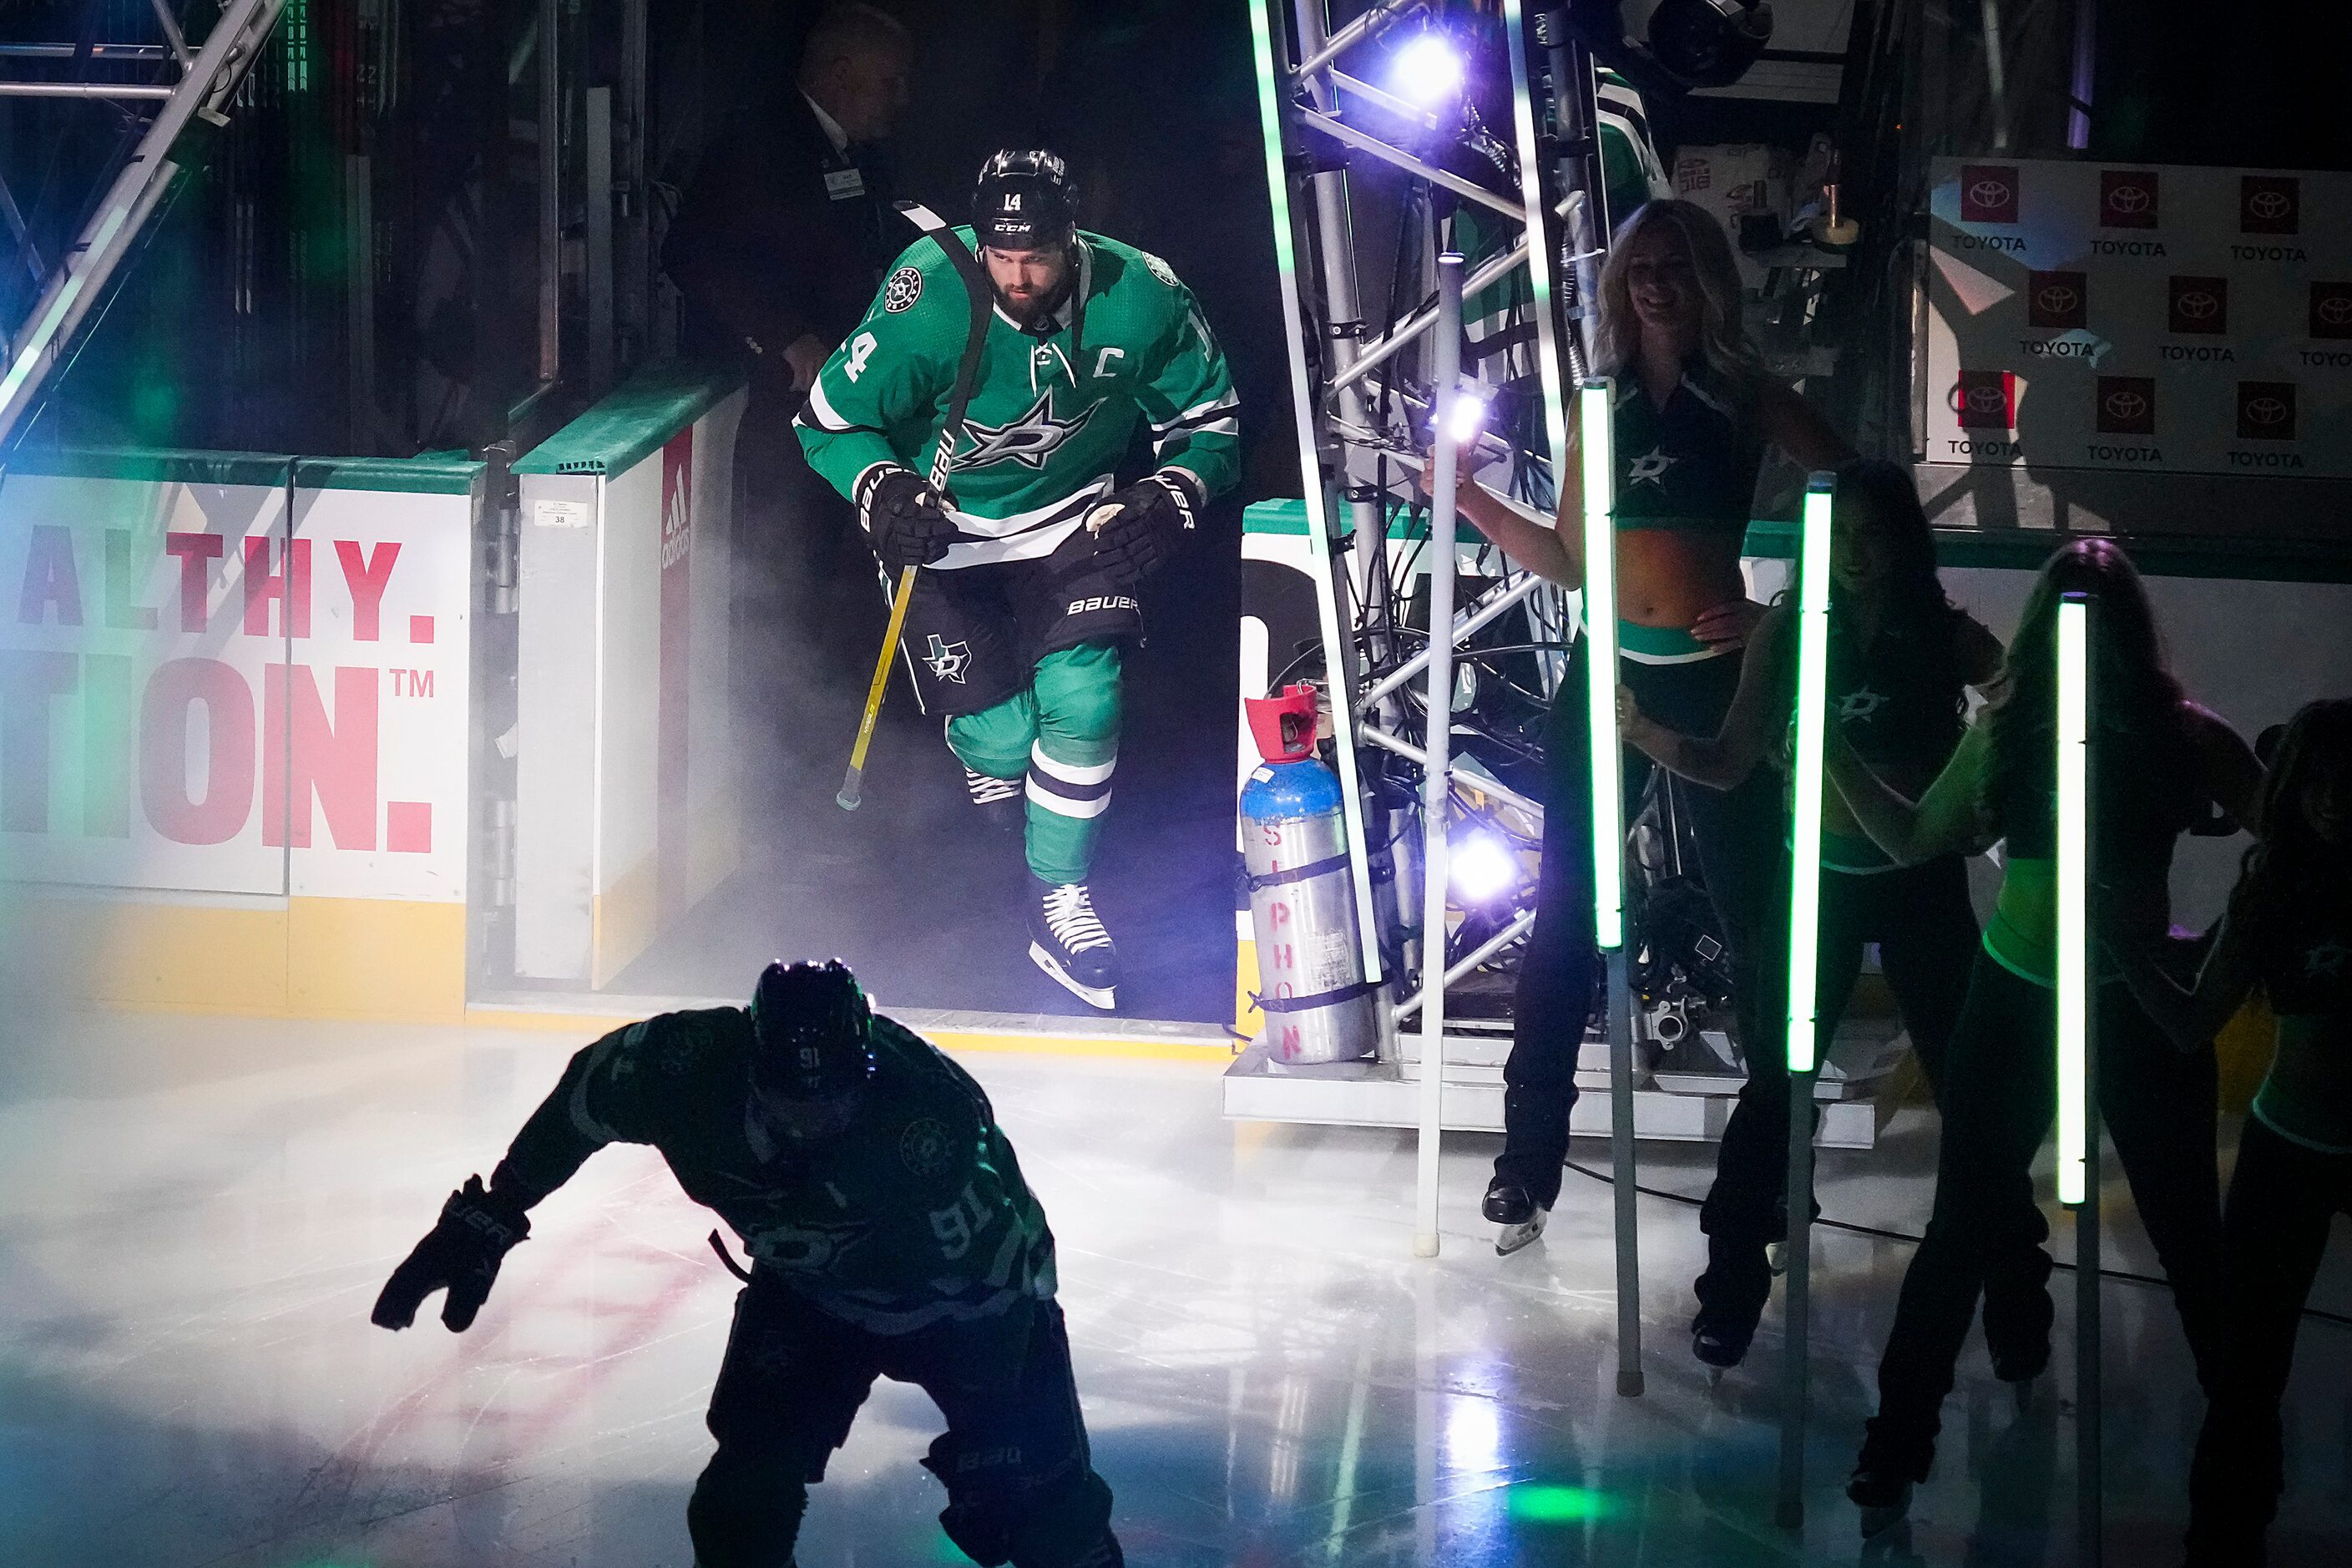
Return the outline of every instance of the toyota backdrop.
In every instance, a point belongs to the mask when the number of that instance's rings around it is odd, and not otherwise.
[[[1926,365],[1925,461],[1941,463],[2315,477],[2352,477],[2352,174],[2172,166],[2111,167],[2093,163],[1938,159],[1934,167]]]

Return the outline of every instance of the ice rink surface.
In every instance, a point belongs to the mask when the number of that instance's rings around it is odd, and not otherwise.
[[[395,1336],[365,1321],[379,1284],[465,1173],[488,1168],[586,1035],[168,1017],[45,1018],[16,1013],[0,1062],[0,1563],[21,1568],[688,1568],[684,1502],[709,1448],[700,1418],[736,1289],[702,1241],[713,1217],[685,1201],[649,1150],[609,1149],[541,1209],[476,1328],[451,1337],[433,1320]],[[1818,1237],[1809,1524],[1801,1542],[1770,1525],[1780,1342],[1776,1305],[1748,1363],[1711,1393],[1687,1352],[1688,1283],[1701,1254],[1692,1209],[1642,1200],[1647,1394],[1615,1395],[1607,1188],[1572,1173],[1544,1242],[1501,1261],[1475,1212],[1492,1140],[1449,1140],[1443,1258],[1412,1258],[1410,1134],[1226,1124],[1218,1115],[1216,1064],[995,1053],[961,1057],[987,1087],[1055,1225],[1080,1388],[1130,1563],[1187,1568],[1325,1564],[2066,1563],[2072,1562],[2071,1289],[2059,1276],[2059,1350],[2037,1402],[2021,1415],[1971,1342],[1935,1471],[1906,1531],[1864,1550],[1842,1493],[1907,1247],[1831,1231]],[[2108,1287],[2108,1561],[2132,1568],[2176,1562],[2187,1458],[2200,1405],[2166,1294],[2118,1283]],[[938,1422],[918,1390],[882,1383],[812,1504],[799,1557],[805,1568],[961,1562],[933,1522],[944,1497],[917,1462]],[[2342,1565],[2352,1548],[2352,1330],[2307,1322],[2289,1404],[2290,1479],[2273,1563]],[[1924,1216],[1932,1122],[1911,1110],[1872,1154],[1825,1156],[1822,1204],[1831,1216],[1915,1230]],[[1644,1147],[1644,1182],[1686,1194],[1702,1188],[1711,1150]],[[2148,1266],[2119,1184],[2109,1186],[2113,1265]],[[2352,1310],[2352,1267],[2340,1228],[2315,1301]]]

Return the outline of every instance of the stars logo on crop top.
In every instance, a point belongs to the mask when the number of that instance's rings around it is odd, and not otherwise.
[[[1866,685],[1844,695],[1839,704],[1839,716],[1843,721],[1868,721],[1890,700],[1884,695],[1874,692]]]
[[[1628,488],[1643,484],[1654,484],[1663,490],[1664,476],[1669,468],[1680,460],[1678,457],[1665,453],[1662,446],[1632,459],[1628,468]]]
[[[2330,942],[2308,949],[2305,954],[2305,977],[2339,978],[2343,975],[2347,960],[2352,957],[2352,949],[2340,942]]]

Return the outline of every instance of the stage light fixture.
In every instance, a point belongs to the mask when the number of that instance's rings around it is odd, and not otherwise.
[[[1522,868],[1516,855],[1499,837],[1491,831],[1476,830],[1454,837],[1449,850],[1449,885],[1456,897],[1467,904],[1488,905],[1515,889],[1522,879]]]
[[[1391,83],[1401,95],[1425,107],[1438,105],[1460,96],[1465,82],[1465,67],[1461,55],[1447,37],[1437,32],[1424,30],[1397,51],[1391,62]]]
[[[1467,444],[1476,438],[1484,426],[1489,410],[1487,402],[1484,397],[1466,392],[1457,392],[1446,432],[1457,445]]]

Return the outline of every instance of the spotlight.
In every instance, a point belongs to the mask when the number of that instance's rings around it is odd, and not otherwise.
[[[1488,904],[1515,889],[1521,879],[1521,867],[1516,856],[1498,836],[1487,831],[1474,831],[1454,840],[1448,851],[1449,883],[1456,895],[1469,904]]]
[[[1458,97],[1464,85],[1465,70],[1461,56],[1443,35],[1425,31],[1396,52],[1391,62],[1391,83],[1402,95],[1427,107]]]
[[[1481,396],[1465,392],[1457,392],[1446,432],[1458,446],[1475,441],[1484,426],[1488,411],[1486,400]]]

